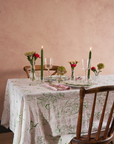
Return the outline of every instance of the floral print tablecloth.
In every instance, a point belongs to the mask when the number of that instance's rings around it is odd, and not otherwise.
[[[74,89],[63,91],[55,91],[48,89],[42,84],[38,84],[34,86],[30,86],[30,79],[8,79],[6,87],[4,103],[4,108],[1,121],[1,124],[8,128],[9,127],[14,133],[14,137],[13,144],[68,144],[69,140],[75,136],[77,119],[78,115],[79,105],[79,89]],[[85,97],[84,102],[83,120],[82,129],[82,134],[87,132],[87,126],[88,128],[91,106],[92,106],[91,102],[93,95],[90,94]],[[105,95],[105,93],[99,93],[97,100],[97,107],[95,110],[95,115],[94,117],[95,121],[93,125],[93,131],[95,131],[98,125],[99,118],[103,104],[105,98],[101,95]],[[94,87],[102,85],[114,85],[114,75],[109,75],[105,76],[99,76],[98,80],[90,87]],[[114,92],[110,92],[111,97],[108,100],[108,105],[106,111],[105,118],[108,116],[112,102],[114,101]],[[103,126],[106,124],[104,120]]]

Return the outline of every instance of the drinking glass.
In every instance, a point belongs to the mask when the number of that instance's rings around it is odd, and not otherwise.
[[[48,80],[49,78],[49,71],[52,67],[53,63],[53,59],[51,58],[46,58],[44,59],[45,61],[45,67],[48,71]]]
[[[85,81],[87,81],[87,70],[90,69],[90,60],[88,59],[82,59],[82,68],[85,72]]]

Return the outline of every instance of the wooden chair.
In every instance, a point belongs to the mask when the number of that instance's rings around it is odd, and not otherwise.
[[[30,66],[24,66],[23,69],[26,73],[28,78],[30,78],[30,74],[29,76],[30,70],[31,72]],[[55,75],[57,72],[57,70],[59,66],[55,66],[55,65],[49,70],[51,71],[55,71],[50,75]],[[41,65],[35,65],[35,71],[40,71],[41,69]],[[47,68],[46,70],[45,66],[43,66],[43,70],[45,70],[46,72]]]
[[[101,130],[104,117],[106,107],[108,98],[109,97],[109,93],[110,91],[114,91],[114,85],[112,86],[103,86],[95,88],[87,89],[86,89],[83,87],[80,88],[80,104],[78,118],[77,126],[76,137],[73,138],[70,142],[70,144],[111,144],[109,143],[113,144],[114,142],[114,114],[113,116],[114,110],[114,94],[113,96],[111,109],[107,122],[105,130],[101,133]],[[89,126],[88,130],[88,134],[84,136],[81,136],[82,117],[83,109],[83,104],[84,98],[86,95],[87,94],[91,94],[93,93],[95,94],[94,97],[92,109],[91,114]],[[106,92],[105,100],[101,115],[99,122],[99,124],[97,132],[94,134],[92,134],[92,126],[94,117],[94,113],[96,100],[97,94],[99,92]]]

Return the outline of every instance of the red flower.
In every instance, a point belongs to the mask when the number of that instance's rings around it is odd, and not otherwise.
[[[95,67],[91,67],[91,69],[94,73],[96,70],[96,68]]]
[[[76,67],[76,64],[71,64],[71,67]]]
[[[39,54],[35,53],[34,52],[34,57],[39,58],[41,58]]]

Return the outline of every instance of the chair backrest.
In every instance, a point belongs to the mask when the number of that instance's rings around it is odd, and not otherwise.
[[[77,143],[88,144],[93,143],[98,144],[103,143],[101,144],[106,144],[113,141],[112,138],[113,138],[114,126],[114,115],[113,117],[114,109],[114,92],[113,95],[112,104],[109,116],[107,122],[106,127],[104,131],[102,137],[101,134],[101,130],[103,122],[106,109],[108,99],[110,95],[109,94],[110,91],[114,91],[114,85],[110,86],[103,86],[94,88],[86,89],[83,87],[80,88],[80,104],[78,118],[77,126],[76,137],[74,140],[73,138],[71,142],[72,144]],[[86,135],[86,139],[81,137],[82,120],[83,106],[84,98],[86,95],[87,94],[94,94],[94,97],[92,107],[90,119],[88,131],[88,134]],[[101,114],[101,117],[100,117],[98,129],[94,138],[92,136],[92,126],[94,119],[94,113],[96,104],[96,100],[99,92],[106,92],[106,96],[103,97],[106,97],[105,100]]]
[[[23,69],[26,73],[28,78],[30,78],[30,73],[31,69],[30,66],[24,66]],[[50,75],[55,75],[57,72],[57,70],[59,66],[57,66],[53,65],[53,67],[49,70],[51,71],[55,71]],[[35,65],[35,71],[40,71],[41,69],[41,65]],[[45,70],[46,72],[47,68],[46,70],[45,66],[43,66],[43,70]]]

